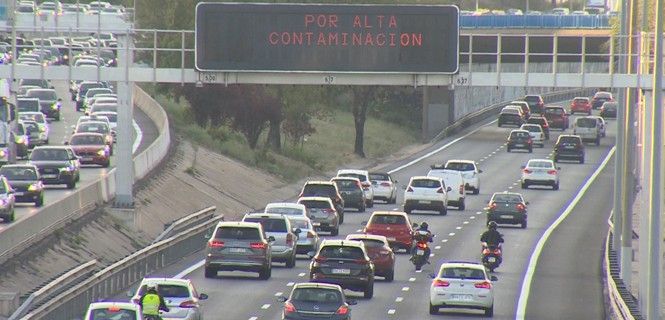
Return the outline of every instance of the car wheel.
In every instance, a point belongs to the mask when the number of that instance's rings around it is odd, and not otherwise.
[[[371,199],[367,202],[367,207],[369,208],[373,208],[374,204],[374,200],[373,198]]]
[[[291,258],[289,258],[286,262],[286,268],[291,268],[295,267],[296,263],[296,256],[294,253]]]
[[[68,190],[69,189],[74,189],[76,185],[76,183],[75,182],[71,182],[66,184]]]
[[[217,270],[211,267],[205,267],[204,270],[204,274],[205,278],[215,278],[217,275]]]
[[[493,317],[493,304],[492,306],[486,309],[485,310],[485,316],[489,317]]]
[[[344,215],[343,210],[342,212],[339,216],[339,224],[343,224],[344,220]]]
[[[40,207],[42,206],[44,202],[44,199],[43,192],[39,197],[35,202],[36,203],[34,203],[36,207]]]
[[[259,272],[259,279],[264,280],[268,280],[271,276],[271,266],[269,265],[265,267]]]
[[[430,315],[434,315],[438,314],[439,311],[439,307],[432,305],[430,301],[429,308],[429,313]]]
[[[527,227],[527,220],[523,220],[521,223],[521,227],[522,229],[526,229]]]
[[[528,184],[524,182],[521,183],[521,187],[522,189],[526,189],[528,188]]]
[[[479,194],[480,192],[480,188],[474,188],[472,193],[475,195]]]
[[[580,164],[584,164],[585,160],[584,157],[581,157],[579,161]]]
[[[331,236],[337,236],[339,233],[339,227],[336,228],[330,231]]]
[[[374,282],[372,281],[371,280],[365,289],[364,292],[364,298],[367,299],[371,299],[373,296],[373,290]]]
[[[404,212],[408,214],[411,214],[412,210],[411,208],[404,207]]]
[[[442,206],[444,207],[439,211],[440,215],[445,215],[443,216],[447,215],[447,208],[446,206]]]
[[[553,185],[553,190],[559,190],[559,184],[558,182]]]
[[[362,202],[358,209],[359,212],[365,212],[366,210],[366,206],[364,202]]]
[[[13,208],[12,208],[9,214],[3,218],[4,222],[8,223],[9,222],[13,222],[15,219],[15,212]]]
[[[392,282],[394,279],[394,269],[391,269],[388,274],[385,275],[385,280],[388,282]]]
[[[465,209],[465,200],[463,199],[462,198],[459,202],[458,208],[460,211],[464,211]]]

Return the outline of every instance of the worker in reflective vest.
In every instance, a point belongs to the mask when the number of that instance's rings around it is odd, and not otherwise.
[[[139,304],[142,308],[142,312],[144,316],[148,319],[152,319],[161,320],[159,313],[160,310],[167,312],[170,310],[166,305],[164,299],[159,294],[154,286],[149,286],[146,291],[144,295],[139,299]]]

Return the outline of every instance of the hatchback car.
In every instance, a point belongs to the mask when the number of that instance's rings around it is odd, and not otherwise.
[[[512,130],[508,136],[507,140],[506,149],[507,152],[511,152],[512,150],[519,149],[528,151],[529,153],[533,152],[533,141],[529,132],[530,131],[524,130],[519,129],[517,130]]]
[[[286,216],[278,214],[254,213],[244,215],[242,222],[256,222],[261,224],[266,235],[274,239],[271,244],[271,254],[273,262],[284,262],[287,268],[294,268],[296,261],[296,247],[298,236],[301,232],[298,228],[292,229],[290,221]]]
[[[310,264],[310,281],[313,282],[336,284],[345,289],[363,292],[364,298],[369,299],[373,297],[374,287],[374,265],[368,255],[362,242],[346,240],[324,240],[321,244],[319,250],[313,258]]]
[[[563,107],[559,106],[546,106],[544,109],[544,116],[548,121],[550,128],[557,128],[563,130],[569,128],[569,115]]]
[[[412,225],[408,216],[405,212],[393,211],[374,211],[370,217],[363,230],[363,233],[367,234],[385,236],[392,250],[403,249],[409,251],[413,245],[412,235],[413,229]]]
[[[16,101],[16,105],[19,113],[20,112],[40,112],[40,108],[39,99],[37,98],[17,98]]]
[[[600,141],[602,136],[601,128],[602,124],[597,118],[587,117],[578,117],[575,122],[573,134],[581,137],[583,141],[590,141],[596,144],[597,146],[600,145]]]
[[[370,178],[368,170],[343,169],[337,171],[337,177],[354,177],[359,179],[365,193],[366,206],[369,208],[373,208],[374,196],[374,192],[372,184]]]
[[[30,137],[32,145],[42,145],[49,144],[49,138],[50,128],[46,118],[41,112],[20,112],[19,117],[21,121],[32,121],[37,123],[38,127],[37,136],[34,136],[34,130],[31,130]]]
[[[335,207],[330,198],[324,197],[302,197],[298,199],[297,203],[302,204],[307,208],[309,213],[308,216],[311,220],[314,227],[318,230],[330,232],[330,235],[335,236],[339,235],[339,216]]]
[[[113,145],[114,139],[109,126],[107,122],[99,121],[89,121],[87,122],[83,122],[78,124],[74,130],[74,134],[83,133],[97,133],[103,135],[104,142],[109,148],[109,155],[113,155]]]
[[[560,167],[556,167],[553,161],[548,159],[530,159],[522,170],[521,185],[522,189],[526,189],[530,186],[535,185],[540,185],[551,186],[553,190],[559,190],[559,173]]]
[[[364,212],[366,209],[365,193],[359,179],[352,177],[336,177],[331,179],[331,182],[334,182],[337,186],[338,190],[344,201],[345,209],[351,207],[355,208],[360,212]]]
[[[393,179],[391,175],[387,173],[383,172],[370,172],[369,174],[371,182],[373,187],[374,195],[374,199],[384,200],[389,204],[395,204],[397,200],[397,185],[398,181]]]
[[[284,297],[277,298],[284,303],[284,308],[282,314],[282,320],[306,320],[313,319],[336,320],[351,320],[351,310],[349,306],[357,304],[356,300],[346,299],[343,289],[339,285],[322,283],[298,283],[293,286],[291,293],[288,298]]]
[[[143,320],[142,311],[140,306],[134,303],[126,302],[96,302],[90,304],[83,319],[88,320],[110,320],[114,319],[133,320]]]
[[[453,189],[449,187],[446,187],[444,181],[440,178],[436,177],[416,176],[411,178],[404,194],[404,202],[403,207],[405,212],[409,214],[414,210],[423,210],[436,211],[443,215],[447,215],[447,204],[448,200],[447,193]]]
[[[167,319],[202,320],[203,316],[201,301],[208,298],[207,294],[203,293],[198,293],[194,285],[190,279],[166,278],[144,278],[141,282],[135,294],[132,298],[132,302],[138,303],[140,299],[146,292],[148,287],[155,287],[159,295],[164,298],[164,301],[169,310],[168,312],[160,312],[160,317]]]
[[[591,105],[589,98],[585,97],[576,97],[571,101],[570,108],[570,114],[580,113],[584,113],[588,115],[591,115],[592,106]]]
[[[530,109],[532,113],[542,113],[543,111],[544,105],[544,101],[541,95],[526,95],[522,100],[526,101],[529,105]]]
[[[493,195],[485,209],[487,216],[487,223],[494,221],[501,224],[520,224],[522,228],[527,228],[527,206],[529,203],[525,201],[521,194],[510,192],[495,192]]]
[[[545,135],[545,134],[540,125],[534,124],[523,124],[520,128],[520,130],[524,130],[528,131],[530,135],[532,140],[532,144],[539,145],[540,147],[544,147]]]
[[[0,218],[5,222],[11,222],[15,220],[15,192],[10,185],[6,177],[0,175]]]
[[[550,138],[549,124],[547,121],[547,119],[541,116],[533,116],[528,119],[527,123],[530,124],[537,124],[541,126],[545,135],[545,140],[549,140]]]
[[[42,206],[44,202],[44,186],[40,179],[39,172],[36,166],[27,164],[9,164],[0,167],[0,175],[5,177],[14,191],[15,201],[21,203],[33,203],[38,207]]]
[[[60,120],[60,111],[61,107],[62,99],[58,98],[55,89],[43,89],[31,89],[26,92],[26,97],[31,98],[35,98],[39,99],[40,103],[40,111],[49,118],[53,118],[56,122]]]
[[[81,164],[88,164],[99,165],[105,168],[110,167],[110,150],[108,146],[105,142],[103,134],[93,133],[78,133],[71,136],[70,139],[66,144],[70,145],[79,158]]]
[[[80,161],[71,147],[65,146],[40,146],[34,148],[29,159],[29,164],[35,165],[39,169],[39,173],[44,184],[51,185],[65,184],[69,190],[75,188],[76,184],[80,179]]]
[[[363,243],[369,257],[374,265],[375,269],[374,272],[376,276],[384,277],[386,281],[391,282],[394,280],[395,266],[395,255],[390,247],[386,237],[377,235],[359,234],[349,234],[345,239],[348,240],[359,241]]]
[[[430,287],[429,314],[437,314],[440,308],[467,308],[484,310],[486,316],[490,317],[493,316],[494,304],[494,291],[492,281],[497,281],[496,276],[488,277],[485,267],[481,264],[472,262],[447,262],[442,264],[437,274],[435,275]]]
[[[339,223],[342,224],[344,220],[344,209],[345,205],[344,200],[339,192],[337,186],[334,182],[326,181],[307,181],[304,185],[302,190],[298,197],[325,197],[329,198],[332,202],[337,213],[339,218]]]
[[[206,278],[213,278],[217,276],[218,271],[247,271],[259,273],[259,279],[266,280],[270,278],[272,268],[271,249],[270,240],[275,240],[265,236],[261,223],[245,222],[219,222],[207,243],[205,253],[204,274]]]
[[[311,221],[312,220],[305,216],[297,216],[293,215],[291,216],[287,216],[291,223],[292,230],[295,234],[295,230],[300,229],[301,233],[299,234],[296,246],[296,254],[306,254],[312,251],[317,251],[320,239],[320,238],[316,230]]]
[[[531,115],[531,110],[528,102],[524,101],[513,101],[508,105],[515,106],[519,106],[521,109],[525,119],[529,119]]]
[[[465,190],[469,190],[472,191],[472,194],[479,194],[480,190],[480,179],[479,174],[483,172],[482,170],[478,169],[477,164],[472,160],[448,160],[443,168],[450,170],[455,170],[461,172],[465,182]]]
[[[508,124],[517,126],[518,127],[522,125],[525,121],[520,110],[509,108],[503,108],[500,113],[497,122],[498,128]]]
[[[452,189],[451,191],[447,193],[447,205],[456,207],[461,211],[465,210],[465,182],[461,172],[454,170],[445,169],[444,166],[439,164],[440,165],[432,165],[430,170],[427,175],[429,177],[438,177],[443,179],[444,184]]]
[[[615,118],[617,117],[617,113],[618,103],[616,102],[605,102],[601,107],[600,112],[600,116],[604,118]]]
[[[267,204],[264,210],[265,213],[269,213],[280,214],[285,215],[290,217],[294,216],[298,216],[307,217],[308,215],[308,210],[304,205],[296,203],[284,203],[280,202],[278,203],[271,203]]]
[[[584,145],[580,136],[574,135],[560,135],[555,145],[553,158],[554,162],[558,162],[563,159],[566,160],[570,160],[570,159],[579,161],[579,163],[583,164],[585,160],[585,149]]]
[[[591,101],[592,107],[593,109],[597,109],[601,107],[606,102],[610,101],[614,101],[613,97],[611,92],[599,91],[594,94],[594,95]]]

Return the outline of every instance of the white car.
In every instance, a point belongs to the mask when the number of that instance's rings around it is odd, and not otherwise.
[[[460,171],[465,181],[465,189],[472,191],[473,194],[479,194],[480,190],[480,179],[479,174],[482,173],[482,170],[478,169],[477,164],[472,160],[448,160],[444,167],[446,169]]]
[[[144,278],[141,282],[135,294],[132,298],[132,302],[138,304],[142,295],[146,292],[148,286],[152,286],[156,287],[157,291],[164,299],[167,306],[170,310],[159,315],[164,319],[202,320],[203,316],[200,301],[205,300],[209,297],[204,293],[198,294],[192,282],[188,279],[166,278]]]
[[[600,140],[602,136],[601,127],[601,122],[599,122],[597,118],[587,116],[585,117],[579,117],[575,119],[573,134],[578,135],[582,138],[582,141],[589,141],[594,142],[597,146],[600,144]]]
[[[556,167],[553,161],[548,159],[532,159],[528,161],[527,165],[523,167],[521,179],[521,188],[526,190],[529,186],[536,185],[540,185],[551,186],[555,190],[559,190],[559,173],[560,167]]]
[[[267,204],[264,210],[264,213],[269,213],[280,214],[285,215],[289,217],[297,216],[308,217],[308,211],[306,207],[302,204],[296,203],[279,203],[271,203]]]
[[[539,124],[523,124],[520,128],[520,130],[524,130],[528,131],[531,137],[534,145],[535,144],[539,145],[544,148],[545,134],[542,128]]]
[[[19,112],[19,119],[33,121],[37,123],[40,131],[39,136],[39,141],[43,142],[43,144],[49,144],[49,135],[50,129],[45,115],[41,112]]]
[[[414,210],[421,210],[438,211],[442,216],[447,214],[448,191],[453,190],[449,187],[446,187],[444,181],[440,178],[436,177],[416,176],[411,178],[407,187],[404,193],[404,200],[403,207],[405,212],[409,214]]]
[[[599,123],[600,125],[600,129],[601,137],[605,137],[606,135],[606,131],[607,123],[603,117],[599,116],[587,116],[588,118],[592,118],[596,119]]]
[[[343,169],[344,170],[338,170],[336,177],[349,177],[358,178],[360,181],[364,191],[366,201],[366,205],[369,209],[373,207],[374,197],[374,192],[372,184],[367,170]]]
[[[443,179],[445,185],[453,189],[447,193],[447,204],[456,207],[461,211],[465,210],[465,182],[461,172],[454,170],[445,169],[441,166],[434,165],[427,175],[429,177],[438,177]]]
[[[385,200],[389,204],[395,204],[397,199],[397,181],[393,179],[391,175],[387,173],[381,172],[370,172],[369,175],[373,188],[374,196],[375,199],[380,199]]]
[[[103,320],[112,319],[135,320],[143,320],[142,311],[140,306],[136,304],[127,302],[98,302],[90,304],[84,318],[82,319],[91,320]]]
[[[494,294],[493,281],[497,281],[496,275],[489,278],[484,266],[478,263],[468,262],[450,262],[442,264],[437,274],[435,275],[430,287],[430,292],[429,313],[433,315],[438,313],[440,308],[467,308],[484,310],[485,316],[492,317],[494,308]]]

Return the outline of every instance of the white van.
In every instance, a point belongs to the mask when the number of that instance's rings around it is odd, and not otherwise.
[[[579,135],[583,141],[591,141],[598,145],[600,144],[601,132],[601,125],[597,118],[591,117],[578,117],[575,122],[574,129],[574,135]]]
[[[451,191],[448,192],[447,204],[451,206],[455,206],[461,211],[465,210],[465,181],[463,176],[461,172],[456,170],[445,169],[441,169],[437,166],[433,166],[433,168],[428,172],[427,177],[436,177],[441,178],[444,182],[446,186],[451,188]]]

